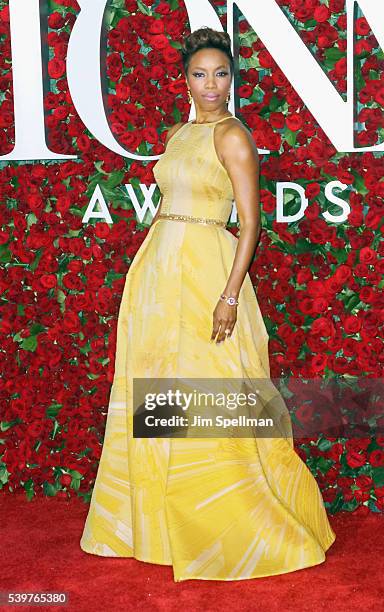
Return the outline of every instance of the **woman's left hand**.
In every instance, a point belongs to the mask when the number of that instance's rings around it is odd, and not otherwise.
[[[221,300],[219,300],[213,313],[213,329],[212,331],[211,340],[214,340],[217,334],[216,343],[223,341],[226,337],[230,337],[234,328],[237,318],[237,305],[232,306]],[[224,332],[229,329],[229,334]]]

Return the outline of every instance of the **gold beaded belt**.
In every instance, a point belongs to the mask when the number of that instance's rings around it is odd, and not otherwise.
[[[184,221],[188,222],[206,224],[211,224],[218,225],[222,227],[226,227],[226,222],[216,219],[209,218],[195,217],[188,215],[184,215],[169,213],[162,213],[158,215],[158,219],[162,218],[164,219]]]

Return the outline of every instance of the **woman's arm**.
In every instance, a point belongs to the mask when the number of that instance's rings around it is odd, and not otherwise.
[[[223,125],[215,140],[219,157],[226,169],[232,183],[240,225],[240,234],[231,271],[226,284],[222,292],[228,297],[238,298],[245,277],[252,259],[261,231],[260,195],[259,178],[259,155],[251,134],[244,126],[240,126],[236,123],[229,126]],[[214,312],[214,321],[211,339],[215,338],[218,332],[216,343],[226,339],[225,330],[230,330],[229,337],[232,333],[237,317],[237,306],[232,306],[223,301],[219,300]]]

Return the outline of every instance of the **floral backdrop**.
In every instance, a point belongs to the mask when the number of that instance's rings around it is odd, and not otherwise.
[[[48,72],[51,90],[44,96],[48,145],[52,151],[80,156],[78,161],[0,162],[1,216],[0,240],[1,354],[3,375],[0,379],[0,486],[4,492],[24,491],[29,499],[38,494],[61,497],[80,496],[88,502],[98,465],[113,374],[118,309],[128,267],[147,232],[150,222],[139,223],[124,184],[131,184],[139,193],[139,184],[152,185],[154,161],[139,162],[121,157],[100,144],[81,122],[71,99],[66,78],[67,44],[80,7],[75,0],[46,0],[49,10],[45,43],[49,48]],[[270,154],[260,154],[263,232],[250,271],[270,337],[271,374],[277,376],[304,378],[382,377],[384,360],[383,231],[384,162],[382,153],[338,153],[241,13],[237,35],[241,51],[236,86],[236,113],[251,132],[259,149],[270,149]],[[161,155],[166,132],[175,122],[188,120],[190,110],[180,54],[181,40],[191,31],[183,0],[111,0],[106,8],[107,48],[106,76],[108,88],[107,109],[110,128],[121,146],[140,155]],[[316,477],[330,514],[343,510],[364,514],[384,511],[384,435],[371,436],[299,438],[294,447]],[[344,0],[277,0],[281,8],[341,95],[346,96],[346,16]],[[370,146],[384,141],[384,56],[363,14],[356,12],[355,37],[356,112],[355,146]],[[0,0],[0,155],[8,154],[14,146],[13,93],[8,1]],[[276,222],[276,181],[294,181],[304,187],[309,203],[301,220],[287,224]],[[340,214],[340,209],[326,200],[323,187],[334,179],[351,186],[339,196],[347,201],[352,209],[345,224],[325,221],[321,213]],[[111,211],[113,225],[92,219],[85,225],[81,218],[98,183]],[[292,215],[300,208],[296,195],[286,195],[285,212]],[[226,2],[211,2],[226,28]]]

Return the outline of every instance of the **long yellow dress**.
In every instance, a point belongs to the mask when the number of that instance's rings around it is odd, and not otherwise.
[[[80,545],[84,552],[107,557],[133,557],[141,561],[172,566],[175,582],[191,579],[218,580],[238,580],[281,574],[320,564],[336,536],[330,525],[316,480],[293,448],[290,438],[133,438],[132,393],[133,378],[205,377],[210,378],[269,378],[268,336],[251,280],[247,273],[240,292],[236,323],[232,337],[218,344],[210,341],[213,310],[230,274],[238,239],[222,226],[159,218],[150,228],[127,273],[118,319],[115,369],[109,404],[102,454]],[[214,127],[227,118],[204,124],[186,123],[170,138],[165,152],[154,167],[154,174],[163,196],[161,212],[228,221],[234,196],[230,179],[215,150]]]

